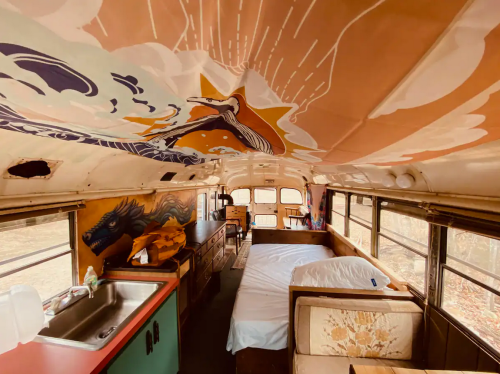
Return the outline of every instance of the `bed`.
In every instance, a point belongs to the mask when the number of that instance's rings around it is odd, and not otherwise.
[[[334,257],[333,251],[324,245],[316,244],[256,244],[251,246],[248,258],[240,286],[238,290],[231,320],[230,329],[226,349],[234,354],[246,348],[257,348],[269,350],[281,350],[287,347],[289,315],[289,288],[292,272],[295,267],[316,261]]]

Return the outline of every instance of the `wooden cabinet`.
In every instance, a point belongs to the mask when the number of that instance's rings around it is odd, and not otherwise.
[[[247,207],[245,206],[227,206],[225,207],[226,211],[226,218],[229,222],[227,223],[233,223],[228,220],[235,219],[239,219],[240,225],[242,228],[244,232],[246,232],[247,224],[246,220],[247,212]]]
[[[159,374],[176,374],[179,370],[179,344],[178,329],[177,306],[177,293],[175,290],[147,321],[139,331],[117,355],[107,369],[107,374],[134,374],[138,373]]]
[[[202,295],[206,287],[209,283],[216,265],[221,263],[224,256],[225,238],[226,227],[224,221],[199,221],[191,228],[186,228],[187,246],[191,248],[195,251],[194,262],[193,282],[195,286],[192,296],[192,301],[197,301]],[[189,244],[196,243],[196,245]]]
[[[200,259],[200,260],[196,262],[195,266],[196,268],[195,272],[197,277],[201,275],[201,274],[207,267],[211,265],[212,261],[213,253],[212,249],[211,249],[205,253]],[[201,252],[196,254],[197,259],[201,256]]]

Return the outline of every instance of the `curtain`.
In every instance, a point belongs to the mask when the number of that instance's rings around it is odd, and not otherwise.
[[[325,230],[326,226],[325,218],[326,208],[326,185],[307,185],[307,204],[309,212],[308,225],[310,230]]]

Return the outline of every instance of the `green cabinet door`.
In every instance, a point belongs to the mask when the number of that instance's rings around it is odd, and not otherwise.
[[[177,294],[175,290],[150,318],[119,354],[107,369],[107,374],[138,374],[142,373],[153,374],[177,374],[179,370],[178,322],[177,319]],[[146,348],[146,335],[148,331],[154,336],[154,327],[156,321],[159,332],[159,341],[153,345],[153,351],[147,355]]]

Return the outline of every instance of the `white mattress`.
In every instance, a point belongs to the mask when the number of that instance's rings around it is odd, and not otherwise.
[[[320,245],[294,244],[258,244],[251,246],[244,272],[237,294],[232,316],[229,334],[226,349],[234,354],[239,350],[249,347],[273,350],[283,349],[287,347],[288,323],[289,319],[288,290],[293,269],[298,266],[308,263],[333,257],[333,252],[327,247]]]

